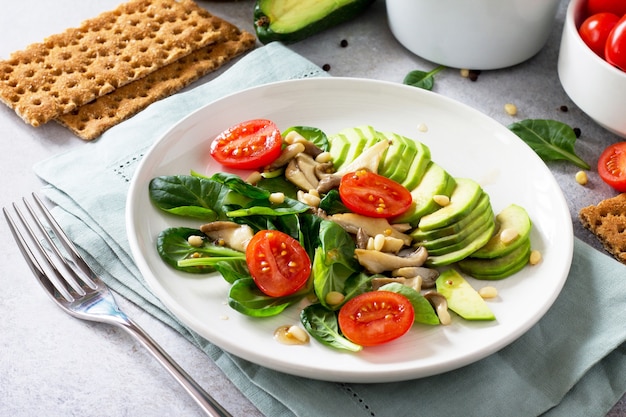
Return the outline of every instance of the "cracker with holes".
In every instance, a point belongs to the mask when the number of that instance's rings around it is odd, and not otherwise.
[[[85,21],[79,26],[51,36],[40,43],[36,43],[14,53],[6,60],[0,62],[0,100],[16,111],[23,120],[34,126],[38,126],[129,83],[139,79],[185,56],[198,49],[223,40],[223,20],[214,16],[190,0],[131,0],[110,11]]]
[[[216,69],[237,56],[253,48],[256,40],[255,36],[224,22],[228,28],[223,31],[227,39],[200,49],[138,80],[117,89],[112,92],[57,118],[56,121],[65,126],[82,139],[89,140],[95,139],[111,127],[132,116],[145,108],[153,102],[173,94],[204,75]]]
[[[600,241],[606,250],[622,263],[626,263],[626,192],[611,198],[601,201],[598,205],[585,207],[579,211],[579,217],[583,226],[591,231]]]

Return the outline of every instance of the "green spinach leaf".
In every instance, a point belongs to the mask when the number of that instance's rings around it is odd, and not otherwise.
[[[434,86],[434,76],[446,67],[441,65],[428,72],[423,71],[419,70],[415,70],[408,73],[404,78],[403,83],[409,85],[427,90],[432,90]]]
[[[405,296],[411,303],[414,309],[415,315],[414,321],[419,323],[431,325],[436,325],[440,324],[440,321],[430,302],[420,293],[413,289],[399,283],[389,283],[381,287],[380,290],[395,292]]]
[[[286,297],[270,297],[259,290],[252,278],[241,278],[232,285],[229,292],[229,305],[235,310],[243,314],[254,317],[267,317],[279,314],[292,304],[296,303],[304,297],[305,293],[301,291]]]
[[[576,155],[574,148],[576,140],[576,135],[573,129],[566,124],[555,120],[533,119],[529,119],[511,124],[507,127],[524,141],[528,145],[545,161],[562,160],[568,161],[583,169],[590,169],[590,165]]]
[[[222,246],[215,245],[207,239],[203,239],[202,246],[193,246],[189,244],[188,239],[191,236],[205,236],[201,231],[196,229],[183,227],[169,228],[161,232],[157,238],[157,250],[162,259],[169,265],[176,269],[187,272],[194,273],[206,273],[214,271],[214,264],[219,261],[224,260],[245,260],[245,255],[241,252]]]
[[[188,175],[177,175],[175,176],[161,176],[153,178],[149,185],[149,195],[151,200],[159,209],[175,215],[197,218],[207,221],[212,221],[218,219],[222,213],[220,211],[224,199],[230,190],[219,183],[205,178]]]
[[[319,128],[306,126],[294,126],[289,128],[282,133],[282,136],[285,137],[289,132],[294,131],[298,133],[306,139],[311,142],[324,151],[328,151],[330,145],[326,134],[321,130]]]
[[[301,322],[310,335],[322,344],[338,349],[356,352],[362,350],[362,346],[356,344],[350,341],[340,334],[336,313],[326,308],[320,304],[312,304],[302,310],[300,316]]]

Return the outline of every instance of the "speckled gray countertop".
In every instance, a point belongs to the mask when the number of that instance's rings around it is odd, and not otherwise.
[[[0,222],[0,343],[0,415],[5,416],[190,416],[199,415],[199,409],[139,345],[117,330],[72,319],[51,303],[38,286],[14,245],[5,222]],[[605,146],[620,139],[594,123],[572,103],[561,88],[557,74],[558,51],[567,0],[562,0],[548,43],[540,53],[525,63],[507,69],[482,72],[476,81],[461,77],[458,69],[449,68],[438,74],[434,91],[474,107],[505,125],[527,118],[545,118],[559,120],[581,129],[582,134],[576,145],[576,152],[593,167]],[[437,66],[410,53],[395,41],[388,28],[384,1],[379,0],[366,13],[355,20],[289,47],[321,66],[328,64],[330,75],[338,77],[362,77],[398,82],[412,69],[429,70]],[[34,129],[26,125],[8,108],[0,106],[0,163],[3,177],[0,204],[4,206],[41,186],[31,170],[33,164],[52,155],[82,146],[83,142],[61,127],[53,124]],[[54,0],[22,0],[3,3],[0,15],[0,58],[5,59],[12,52],[116,6],[120,0]],[[122,307],[161,344],[171,355],[236,416],[260,416],[254,406],[238,392],[206,356],[169,328],[125,300],[121,300]],[[591,170],[587,187],[580,186],[573,177],[579,168],[565,163],[548,163],[562,189],[571,212],[575,235],[602,251],[596,239],[579,225],[577,216],[579,209],[616,194]],[[202,6],[245,29],[252,30],[252,1],[221,2],[199,1]],[[624,399],[609,412],[610,417],[626,416],[626,403]],[[509,116],[503,109],[504,103],[514,103],[519,108],[516,117]],[[200,81],[204,82],[219,74],[218,72]]]

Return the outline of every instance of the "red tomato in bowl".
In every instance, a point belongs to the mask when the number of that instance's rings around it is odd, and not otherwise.
[[[605,47],[605,58],[608,63],[615,66],[623,71],[626,71],[626,15],[624,15],[612,29],[607,39]]]
[[[338,324],[343,335],[352,342],[364,346],[372,346],[382,344],[398,338],[409,331],[414,321],[414,310],[410,301],[403,295],[388,291],[370,291],[354,297],[341,307],[338,316]]]
[[[211,156],[223,166],[240,169],[258,169],[264,167],[274,161],[281,154],[282,138],[279,129],[272,121],[264,119],[255,119],[240,123],[231,127],[218,135],[211,144],[210,149]]]
[[[582,23],[579,29],[579,34],[581,38],[589,48],[599,56],[604,58],[605,54],[605,45],[611,31],[620,19],[620,17],[612,13],[606,12],[602,12],[590,16]]]
[[[609,145],[600,156],[598,162],[598,172],[603,181],[619,192],[626,192],[626,142],[620,142]]]
[[[362,170],[346,174],[342,177],[339,188],[339,196],[344,205],[354,212],[371,217],[382,218],[386,218],[396,216],[405,212],[410,206],[412,202],[412,197],[409,191],[405,187],[398,183],[383,176],[365,170]]]
[[[597,13],[604,12],[609,12],[618,15],[619,18],[626,13],[626,1],[622,0],[588,0],[587,7],[587,15],[589,16]]]
[[[272,297],[279,297],[293,294],[305,285],[311,272],[311,263],[307,253],[297,240],[285,233],[275,230],[263,230],[256,233],[250,241],[246,249],[246,262],[251,275],[258,288],[264,293]]]

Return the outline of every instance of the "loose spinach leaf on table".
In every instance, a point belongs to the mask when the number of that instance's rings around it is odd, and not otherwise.
[[[535,119],[529,119],[511,124],[507,127],[518,136],[536,152],[544,161],[565,160],[570,162],[583,169],[590,169],[590,165],[575,154],[574,146],[577,138],[573,129],[566,124],[555,120]]]
[[[419,70],[415,70],[408,73],[403,80],[403,84],[409,85],[427,90],[432,90],[434,86],[434,76],[446,67],[441,65],[428,72],[423,71]]]

